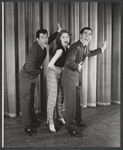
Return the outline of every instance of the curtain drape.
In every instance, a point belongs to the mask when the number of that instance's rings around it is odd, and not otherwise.
[[[82,88],[81,89],[81,101],[82,107],[96,107],[96,105],[110,105],[112,102],[120,104],[120,74],[121,60],[120,56],[121,52],[121,4],[117,2],[3,2],[3,19],[4,31],[3,38],[4,44],[3,48],[4,58],[4,77],[3,75],[4,83],[4,114],[8,115],[12,117],[19,115],[20,111],[19,84],[19,71],[23,65],[25,61],[27,53],[32,44],[36,39],[35,34],[38,29],[43,28],[48,30],[49,35],[53,33],[57,30],[57,23],[59,22],[62,28],[69,30],[72,34],[72,43],[79,39],[79,32],[83,27],[88,26],[92,28],[93,32],[92,39],[89,45],[90,51],[98,47],[101,47],[104,41],[107,40],[108,42],[108,47],[104,53],[94,57],[90,58],[86,58],[81,75]],[[42,66],[43,70],[42,75],[38,77],[35,93],[35,105],[37,113],[40,112],[46,112],[47,96],[47,90],[46,77],[48,69],[48,64],[56,47],[55,40],[47,49],[47,56]]]
[[[98,29],[98,33],[99,45],[97,46],[101,46],[101,41],[103,41],[107,39],[108,43],[108,47],[104,54],[101,55],[103,56],[98,56],[98,63],[99,61],[97,68],[98,74],[97,79],[98,77],[97,88],[97,103],[100,105],[110,105],[111,101],[111,75],[112,77],[111,70],[112,69],[111,67],[112,45],[112,10],[111,3],[107,2],[109,3],[99,3],[98,18],[98,25],[99,23]],[[103,18],[103,23],[101,23],[101,18]],[[100,31],[100,35],[99,33]]]

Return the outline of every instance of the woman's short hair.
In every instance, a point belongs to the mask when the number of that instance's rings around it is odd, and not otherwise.
[[[67,30],[62,30],[57,34],[56,45],[60,45],[61,43],[61,42],[60,38],[63,33],[68,33],[68,34],[70,38],[70,40],[69,45],[71,41],[71,38],[72,34]]]
[[[47,30],[45,29],[39,29],[36,33],[36,38],[39,38],[40,33],[44,34],[48,34]]]

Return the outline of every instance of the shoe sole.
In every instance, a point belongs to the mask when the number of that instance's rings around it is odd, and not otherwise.
[[[31,136],[37,136],[37,134],[29,135],[31,134],[25,133],[26,135]]]
[[[56,134],[56,131],[52,131],[50,130],[48,131],[52,134]]]
[[[69,132],[67,132],[71,135],[77,137],[83,137],[83,135],[76,135]]]

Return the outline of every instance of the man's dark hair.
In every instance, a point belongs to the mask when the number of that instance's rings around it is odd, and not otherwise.
[[[93,30],[89,27],[85,27],[80,30],[80,34],[81,34],[85,31],[83,30],[91,30],[91,31]]]
[[[40,33],[44,34],[48,34],[47,30],[45,29],[39,29],[36,33],[36,38],[39,38],[39,35]]]
[[[70,38],[70,40],[69,45],[71,41],[71,38],[72,34],[67,30],[62,30],[57,34],[56,45],[60,45],[61,43],[61,42],[60,38],[63,33],[68,33],[68,34]]]

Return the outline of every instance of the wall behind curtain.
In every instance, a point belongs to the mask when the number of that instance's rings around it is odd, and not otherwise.
[[[20,112],[19,85],[19,78],[18,80],[19,71],[25,62],[26,56],[31,45],[36,40],[35,35],[36,31],[40,28],[43,28],[48,30],[49,35],[53,33],[57,30],[57,23],[59,22],[62,28],[69,30],[72,34],[72,43],[79,39],[79,32],[83,27],[88,26],[93,29],[93,35],[89,47],[91,50],[101,46],[106,39],[108,40],[108,47],[104,53],[100,55],[90,58],[86,58],[81,75],[82,88],[81,91],[81,102],[83,107],[91,106],[92,107],[96,107],[96,105],[110,105],[111,102],[120,104],[120,71],[121,63],[120,65],[121,43],[121,3],[105,2],[40,2],[3,2],[4,10],[4,19],[3,17],[4,25],[4,89],[4,113],[12,117],[18,116]],[[38,77],[35,93],[35,106],[37,112],[46,112],[47,96],[46,76],[48,68],[48,64],[56,47],[55,40],[47,49],[47,56],[44,62],[42,67],[43,71],[42,75]]]

